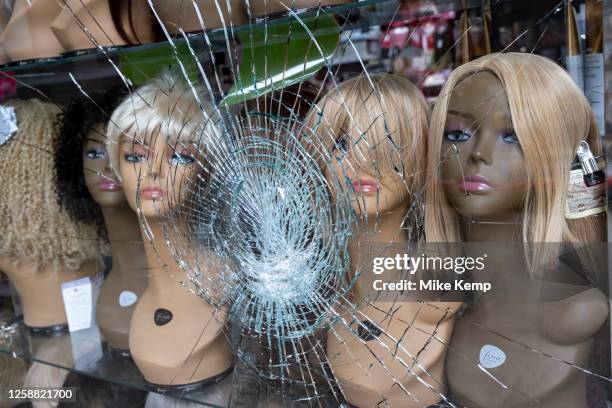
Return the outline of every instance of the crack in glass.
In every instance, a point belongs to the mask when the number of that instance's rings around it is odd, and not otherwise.
[[[377,406],[436,406],[457,407],[443,379],[433,372],[428,350],[438,347],[479,369],[503,389],[519,394],[523,400],[536,405],[542,402],[450,344],[449,324],[460,319],[533,354],[609,384],[610,377],[502,334],[466,315],[466,304],[432,301],[426,298],[383,301],[359,290],[373,258],[397,253],[397,242],[425,244],[423,217],[427,178],[418,190],[408,181],[422,174],[411,173],[397,128],[391,130],[387,111],[374,117],[371,123],[363,123],[342,88],[341,60],[354,58],[351,74],[359,74],[370,89],[363,102],[382,107],[390,103],[379,90],[378,73],[387,69],[367,60],[360,36],[368,34],[356,23],[363,14],[384,19],[382,38],[395,35],[404,18],[400,2],[373,1],[352,12],[348,6],[329,7],[329,1],[311,1],[304,11],[298,1],[262,0],[262,5],[280,10],[278,19],[255,14],[255,1],[244,0],[248,23],[236,25],[232,18],[237,3],[226,0],[180,2],[183,12],[192,13],[203,33],[193,34],[179,25],[172,26],[160,14],[152,0],[146,2],[164,37],[176,80],[185,82],[205,128],[188,129],[189,137],[163,139],[166,151],[183,153],[176,160],[193,161],[187,176],[179,175],[176,165],[164,188],[176,192],[158,202],[163,240],[177,266],[187,277],[181,284],[216,310],[206,318],[221,324],[237,360],[233,382],[248,384],[234,389],[233,401],[240,407],[241,392],[264,395],[263,389],[280,390],[283,406],[348,406],[349,395],[374,394]],[[378,210],[386,204],[377,193],[373,204],[362,184],[353,180],[364,169],[380,185],[387,176],[400,180],[393,187],[411,200],[392,234],[384,233],[390,210]],[[66,2],[61,2],[115,73],[136,105],[140,100],[155,110],[117,61],[115,52],[100,44]],[[510,41],[502,52],[534,33],[534,27],[541,26],[534,50],[549,29],[549,18],[563,12],[561,2]],[[319,103],[325,95],[335,95],[339,113],[348,118],[342,129],[335,129],[323,120],[327,106]],[[423,2],[431,11],[414,17],[415,27],[401,40],[404,45],[418,40],[439,2]],[[469,25],[427,71],[435,72],[450,53],[457,51],[477,27]],[[440,164],[456,160],[466,181],[459,157],[463,147],[456,143],[442,153]],[[78,70],[67,74],[78,93],[94,102]],[[152,243],[156,235],[141,210],[138,215],[146,238]],[[161,126],[148,142],[150,146],[165,135]],[[212,14],[219,18],[218,27],[209,27],[205,21]],[[382,127],[383,139],[371,142],[370,135]],[[425,330],[419,322],[423,315],[434,316]],[[375,391],[367,389],[368,381],[385,384]],[[134,134],[125,134],[133,141],[141,123],[135,119]],[[462,220],[469,224],[514,222]],[[226,73],[216,69],[223,53]],[[416,118],[406,117],[406,127],[416,126]],[[375,155],[379,148],[388,154],[382,161]],[[169,262],[155,247],[163,266]],[[125,60],[139,63],[125,50]],[[434,395],[441,405],[426,403]],[[471,130],[478,133],[480,124],[472,122]],[[346,364],[353,364],[351,373],[343,371]],[[233,85],[228,87],[223,76],[229,76]],[[160,157],[154,156],[148,162],[151,167]],[[419,86],[430,76],[423,74]],[[407,157],[415,161],[424,157]]]

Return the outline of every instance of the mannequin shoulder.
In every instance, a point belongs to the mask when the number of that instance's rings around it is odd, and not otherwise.
[[[559,301],[541,304],[541,310],[540,317],[543,331],[552,340],[561,344],[574,344],[591,338],[602,326],[608,318],[609,314],[609,306],[605,295],[598,288],[591,288]]]

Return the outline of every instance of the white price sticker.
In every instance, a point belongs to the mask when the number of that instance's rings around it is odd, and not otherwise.
[[[485,368],[495,368],[501,366],[506,360],[506,354],[499,348],[493,345],[485,345],[480,349],[479,360],[481,365]]]
[[[61,285],[62,294],[68,325],[69,331],[72,332],[84,329],[88,329],[92,326],[93,306],[93,294],[92,281],[88,276],[77,280],[66,282]]]
[[[136,302],[138,298],[136,294],[133,292],[129,291],[125,290],[127,291],[122,291],[119,297],[119,305],[122,307],[128,307],[132,305]]]

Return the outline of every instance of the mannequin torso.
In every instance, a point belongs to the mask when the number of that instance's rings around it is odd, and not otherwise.
[[[139,301],[133,315],[130,330],[130,350],[137,365],[147,380],[151,383],[162,386],[183,385],[224,378],[232,367],[232,354],[228,341],[222,333],[224,317],[222,313],[188,290],[182,283],[188,284],[188,278],[175,262],[166,245],[163,231],[158,219],[147,220],[154,238],[150,241],[143,231],[143,237],[149,270],[149,284]]]
[[[119,33],[112,18],[108,0],[69,0],[65,2],[71,11],[63,10],[51,24],[51,28],[57,39],[66,51],[94,48],[94,44],[81,28],[81,24],[86,27],[97,43],[102,46],[116,46],[127,45]],[[145,43],[153,41],[153,36],[149,9],[145,0],[126,2],[126,8],[131,7],[130,13],[126,10],[122,15],[122,24],[127,34],[133,37],[133,41]],[[132,33],[130,28],[129,15],[133,17],[133,26],[137,33]]]
[[[586,406],[586,374],[564,362],[588,369],[590,353],[594,337],[609,316],[606,296],[598,289],[590,286],[579,274],[561,263],[540,279],[531,278],[527,272],[521,242],[505,243],[495,254],[488,253],[487,269],[496,273],[491,291],[483,295],[477,303],[471,305],[455,326],[451,344],[454,351],[447,356],[447,374],[454,401],[472,407],[523,407],[535,404],[540,407],[568,407]],[[485,237],[509,240],[518,234],[507,226],[481,225],[474,226],[468,238],[477,242]],[[486,350],[496,359],[502,356],[500,361],[487,366]],[[495,379],[479,368],[478,364],[483,365]],[[496,380],[508,387],[502,387]]]
[[[18,292],[22,303],[25,322],[27,326],[36,329],[51,329],[55,326],[61,326],[67,324],[60,284],[86,277],[94,277],[99,270],[99,263],[95,260],[90,260],[83,263],[80,268],[74,271],[60,268],[48,267],[37,271],[31,263],[23,262],[16,265],[10,262],[5,258],[0,257],[0,269],[6,273]]]
[[[178,33],[177,27],[180,27],[183,31],[188,32],[202,31],[203,30],[192,2],[186,2],[179,0],[154,0],[153,4],[157,13],[169,32],[174,33]],[[195,0],[207,30],[223,28],[225,22],[225,27],[235,26],[240,26],[246,22],[245,10],[242,6],[242,0],[228,0],[231,7],[231,15],[226,6],[226,1],[204,0]],[[222,12],[223,22],[217,8],[217,3]]]
[[[349,310],[343,317],[350,323],[350,330],[340,322],[328,335],[328,359],[345,395],[351,404],[360,408],[373,407],[380,403],[390,407],[422,407],[439,402],[446,391],[444,376],[444,364],[447,346],[454,325],[454,313],[461,303],[418,301],[424,299],[414,292],[416,299],[401,298],[396,301],[363,301],[364,296],[373,292],[371,288],[366,287],[361,278],[353,290],[354,299],[359,305],[356,311]],[[399,228],[405,211],[397,211],[391,215],[381,216],[381,223],[377,227],[375,219],[366,227],[370,233],[362,236],[361,242],[352,243],[350,249],[352,268],[366,274],[372,273],[368,269],[372,264],[373,257],[393,257],[408,250],[408,241],[405,232]],[[359,333],[367,333],[362,325],[352,319],[362,322],[372,322],[383,331],[377,336],[360,336]],[[430,389],[419,380],[429,384]]]
[[[146,277],[147,265],[142,241],[136,216],[126,202],[117,207],[102,207],[102,209],[112,251],[113,261],[112,271],[103,283],[96,308],[96,318],[100,331],[111,348],[126,351],[130,348],[128,337],[131,317],[138,299],[146,287]]]
[[[53,34],[51,30],[51,23],[60,13],[61,7],[59,2],[42,0],[17,0],[10,20],[6,28],[0,37],[0,42],[4,48],[8,57],[13,61],[24,60],[35,58],[55,57],[65,51],[60,43]]]
[[[454,401],[470,407],[524,407],[534,403],[539,407],[571,407],[586,406],[586,375],[576,368],[557,360],[567,361],[580,367],[587,367],[593,338],[608,316],[608,310],[605,297],[596,287],[555,302],[541,304],[513,302],[483,302],[470,309],[456,324],[452,342],[453,352],[447,356],[447,373]],[[505,353],[506,359],[502,366],[487,369],[496,379],[510,388],[504,388],[477,366],[484,345],[493,345]]]

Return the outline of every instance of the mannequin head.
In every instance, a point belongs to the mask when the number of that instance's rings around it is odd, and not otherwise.
[[[444,136],[442,142],[441,154],[451,158],[440,162],[440,173],[443,186],[449,203],[462,218],[479,221],[489,220],[493,221],[514,220],[521,212],[527,192],[525,162],[522,151],[512,126],[512,118],[505,91],[499,79],[489,71],[481,71],[467,77],[457,84],[449,100]]]
[[[103,207],[112,207],[123,204],[125,200],[122,187],[110,169],[110,163],[106,149],[105,136],[105,123],[99,122],[90,129],[82,147],[83,167],[82,173],[88,190],[94,201]]]
[[[412,203],[420,197],[424,180],[424,163],[414,159],[424,157],[427,145],[426,133],[430,109],[418,88],[406,79],[393,75],[376,75],[370,77],[362,76],[342,83],[319,101],[307,118],[306,124],[316,135],[322,146],[321,156],[328,158],[325,166],[326,178],[333,189],[347,189],[355,193],[353,208],[361,216],[374,218],[378,215],[401,211],[405,214]],[[339,185],[334,186],[334,180],[339,180]]]
[[[15,263],[26,261],[38,268],[54,266],[69,270],[76,270],[85,260],[97,258],[99,245],[95,226],[73,220],[59,204],[53,148],[58,136],[57,116],[60,112],[59,108],[52,104],[32,99],[10,101],[4,106],[11,106],[15,108],[18,130],[4,145],[0,146],[0,186],[5,194],[0,202],[0,255]]]
[[[488,55],[461,66],[452,72],[435,105],[430,125],[430,142],[428,154],[428,187],[425,225],[427,239],[433,242],[448,242],[459,241],[461,237],[460,223],[472,221],[508,221],[516,214],[518,236],[525,242],[562,242],[575,240],[564,215],[570,168],[580,141],[587,140],[596,155],[601,149],[592,112],[585,97],[562,68],[546,58],[531,54],[505,53]],[[484,176],[489,183],[483,181],[473,176]]]
[[[131,96],[127,97],[112,114],[107,131],[107,138],[106,142],[112,169],[123,185],[127,201],[134,211],[141,210],[144,216],[154,218],[163,215],[186,199],[185,180],[196,173],[198,165],[196,144],[206,130],[212,129],[212,125],[206,123],[207,116],[194,97],[192,89],[180,78],[164,72],[161,76],[140,88]]]
[[[61,116],[60,130],[55,157],[60,204],[65,208],[74,220],[96,225],[103,231],[103,221],[100,207],[112,207],[125,203],[125,199],[120,185],[111,172],[105,144],[105,129],[108,118],[113,109],[117,99],[117,92],[110,91],[103,95],[92,95],[93,102],[87,98],[75,98],[68,106]]]

